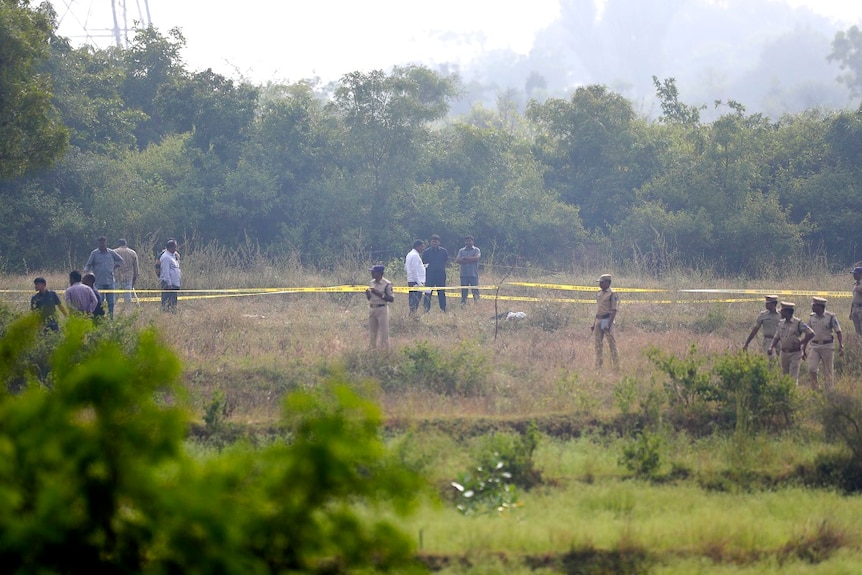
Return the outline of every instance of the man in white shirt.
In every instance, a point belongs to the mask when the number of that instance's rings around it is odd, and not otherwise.
[[[181,286],[181,273],[177,254],[176,253],[176,241],[172,239],[167,241],[165,250],[160,257],[160,288],[163,290],[161,299],[162,311],[174,313],[176,312],[178,297],[177,293]]]
[[[421,255],[424,250],[424,240],[415,240],[413,244],[413,248],[407,255],[405,261],[405,269],[409,288],[424,287],[426,280],[426,271],[425,266],[422,261]],[[410,314],[413,315],[418,309],[422,296],[422,290],[409,291],[409,304]]]

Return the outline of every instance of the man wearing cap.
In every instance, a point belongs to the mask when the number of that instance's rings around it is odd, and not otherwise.
[[[781,318],[780,314],[776,310],[778,300],[778,296],[768,294],[765,298],[765,310],[760,312],[752,329],[742,349],[746,352],[749,344],[753,339],[761,328],[763,329],[761,347],[764,354],[767,354]]]
[[[126,239],[118,239],[118,246],[114,251],[122,257],[123,262],[116,272],[116,279],[120,289],[126,290],[123,295],[125,303],[131,303],[131,293],[134,288],[139,275],[139,267],[138,256],[135,250],[131,249],[127,244]]]
[[[808,348],[808,361],[807,365],[813,389],[818,390],[818,368],[821,362],[823,363],[824,389],[828,392],[833,391],[833,369],[834,347],[833,333],[839,344],[839,356],[843,356],[843,343],[841,329],[835,314],[831,312],[825,311],[827,300],[821,297],[812,297],[812,311],[810,315],[808,324],[815,334]]]
[[[862,266],[857,266],[852,271],[853,277],[855,281],[852,292],[852,298],[850,314],[850,318],[853,322],[857,336],[862,336]]]
[[[618,310],[619,296],[610,288],[611,282],[611,274],[604,274],[597,280],[601,289],[597,294],[597,309],[594,321],[591,329],[594,335],[596,369],[600,369],[603,364],[603,339],[607,338],[611,355],[612,362],[614,369],[618,369],[619,365],[618,353],[614,331],[614,321]]]
[[[409,288],[424,287],[426,279],[426,269],[423,263],[421,255],[424,250],[424,241],[418,239],[413,242],[413,248],[407,255],[405,259],[405,270]],[[424,290],[409,290],[409,309],[411,317],[417,312]]]
[[[794,316],[795,304],[791,302],[781,302],[781,319],[767,354],[772,354],[776,348],[780,349],[780,363],[783,374],[789,374],[798,384],[798,377],[801,360],[804,356],[805,345],[814,337],[814,331],[806,324]]]
[[[394,301],[394,295],[392,283],[383,277],[384,265],[374,265],[370,270],[372,277],[372,281],[364,293],[370,304],[369,322],[370,344],[373,349],[379,347],[384,350],[389,349],[389,320],[388,303]]]

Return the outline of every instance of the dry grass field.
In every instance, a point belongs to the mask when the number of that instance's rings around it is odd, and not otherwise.
[[[825,275],[772,282],[747,282],[679,274],[660,280],[618,276],[612,286],[620,292],[621,306],[616,325],[620,357],[620,371],[612,370],[606,348],[604,370],[595,370],[591,325],[595,307],[593,287],[599,272],[565,275],[507,273],[499,291],[483,290],[483,300],[461,308],[458,291],[449,294],[448,314],[440,313],[435,296],[430,313],[408,318],[407,293],[398,293],[390,311],[391,350],[388,354],[368,349],[367,305],[363,293],[236,293],[231,290],[261,288],[308,288],[366,284],[368,272],[358,265],[330,274],[307,271],[295,265],[269,266],[256,259],[249,269],[233,271],[222,258],[209,254],[184,261],[184,286],[177,315],[160,313],[154,275],[145,264],[138,294],[144,301],[139,304],[116,302],[116,319],[159,328],[166,344],[182,358],[188,389],[201,407],[218,391],[225,395],[228,417],[239,423],[265,423],[277,419],[283,392],[312,384],[330,370],[344,369],[352,377],[374,376],[402,363],[407,352],[434,353],[429,360],[472,382],[468,390],[425,385],[417,374],[412,385],[383,385],[378,398],[387,419],[466,417],[522,418],[578,413],[602,419],[616,410],[613,388],[625,378],[642,386],[653,385],[658,375],[644,353],[652,347],[683,357],[692,345],[705,354],[739,350],[763,304],[760,295],[724,293],[683,293],[675,290],[694,288],[783,291],[781,298],[796,301],[800,318],[808,316],[811,291],[837,292],[844,297],[830,299],[829,309],[839,315],[848,345],[856,341],[848,318],[850,277]],[[857,387],[848,362],[860,358],[849,345],[846,360],[837,360],[837,389],[848,393]],[[33,277],[4,277],[2,290],[28,290]],[[590,292],[516,286],[518,282],[586,286]],[[8,306],[25,310],[29,293],[5,292]],[[385,274],[398,286],[404,286],[403,268],[392,263]],[[60,290],[68,283],[62,274],[46,274],[50,289]],[[494,319],[504,311],[523,311],[527,318],[510,321]],[[489,271],[482,278],[483,286],[494,286],[504,278]],[[545,301],[511,301],[494,295],[536,298]],[[629,288],[667,290],[659,293],[626,292]]]

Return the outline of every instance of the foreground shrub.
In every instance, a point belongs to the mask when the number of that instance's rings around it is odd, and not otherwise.
[[[387,520],[392,510],[406,512],[415,497],[420,481],[394,464],[379,439],[380,417],[376,407],[353,394],[342,381],[332,377],[318,394],[295,394],[286,400],[284,426],[289,442],[282,441],[260,450],[238,449],[200,461],[190,459],[182,449],[189,422],[179,394],[180,364],[151,331],[141,332],[133,344],[104,340],[88,348],[86,343],[94,328],[90,321],[73,319],[64,324],[64,331],[52,355],[53,392],[39,385],[26,385],[20,394],[0,396],[0,558],[5,572],[44,573],[335,573],[360,569],[404,572],[413,569],[411,541]],[[20,373],[16,366],[40,328],[27,318],[9,326],[0,342],[0,374]]]

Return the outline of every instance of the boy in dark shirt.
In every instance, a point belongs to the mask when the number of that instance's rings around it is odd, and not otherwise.
[[[45,279],[41,277],[34,278],[34,286],[37,292],[31,297],[30,306],[30,310],[39,312],[46,330],[58,331],[58,325],[56,315],[57,308],[62,313],[67,316],[67,312],[57,294],[53,291],[47,289],[47,284]]]

